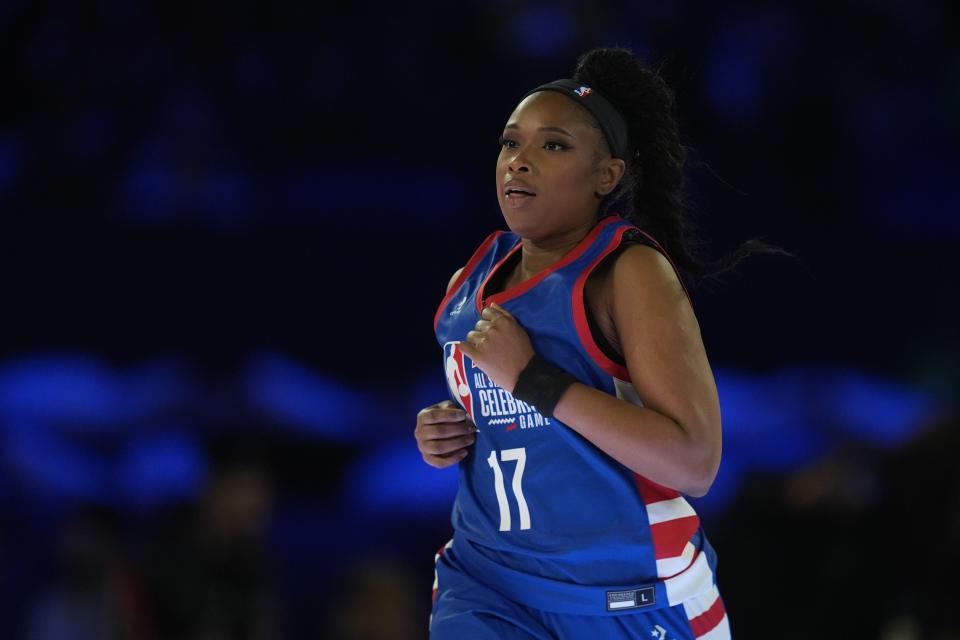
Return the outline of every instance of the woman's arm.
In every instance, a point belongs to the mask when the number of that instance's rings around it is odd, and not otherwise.
[[[718,470],[721,451],[721,420],[718,394],[694,313],[682,286],[668,260],[653,248],[643,245],[634,245],[623,252],[611,270],[612,290],[610,309],[633,385],[645,406],[638,407],[579,383],[572,385],[561,398],[554,411],[556,417],[627,467],[653,481],[693,496],[702,496],[707,492]]]
[[[650,247],[637,245],[624,250],[608,275],[612,280],[610,310],[620,341],[632,382],[645,406],[639,407],[577,382],[569,387],[554,409],[554,416],[627,467],[653,481],[697,497],[707,493],[719,466],[721,447],[721,420],[717,391],[693,311],[676,274],[664,256]],[[526,334],[512,316],[500,307],[487,308],[476,328],[460,346],[498,385],[513,390],[519,374],[534,353]]]

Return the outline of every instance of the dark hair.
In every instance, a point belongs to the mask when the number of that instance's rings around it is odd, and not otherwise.
[[[601,215],[614,211],[629,219],[660,242],[678,267],[696,282],[706,278],[716,278],[732,269],[743,259],[753,253],[774,253],[792,256],[790,252],[757,238],[750,238],[726,255],[712,261],[702,258],[703,243],[699,236],[699,227],[692,219],[686,192],[684,169],[687,149],[682,145],[674,110],[674,93],[658,73],[623,48],[598,48],[583,54],[578,60],[574,79],[594,87],[619,109],[627,122],[633,154],[627,161],[626,173],[617,188],[601,201]]]

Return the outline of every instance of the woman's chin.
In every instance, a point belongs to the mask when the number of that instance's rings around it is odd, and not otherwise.
[[[518,215],[517,211],[505,210],[501,210],[505,222],[510,231],[519,236],[526,237],[533,235],[538,226],[532,216],[528,215]]]

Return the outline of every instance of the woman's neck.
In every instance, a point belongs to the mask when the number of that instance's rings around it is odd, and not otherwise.
[[[516,282],[522,282],[534,276],[553,265],[582,241],[598,221],[594,220],[587,224],[577,227],[558,235],[547,238],[539,239],[522,238],[523,242],[520,262],[517,268],[515,278]]]

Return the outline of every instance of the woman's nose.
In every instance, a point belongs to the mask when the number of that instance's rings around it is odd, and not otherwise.
[[[520,150],[508,164],[509,170],[513,172],[528,172],[531,170],[524,153]]]

